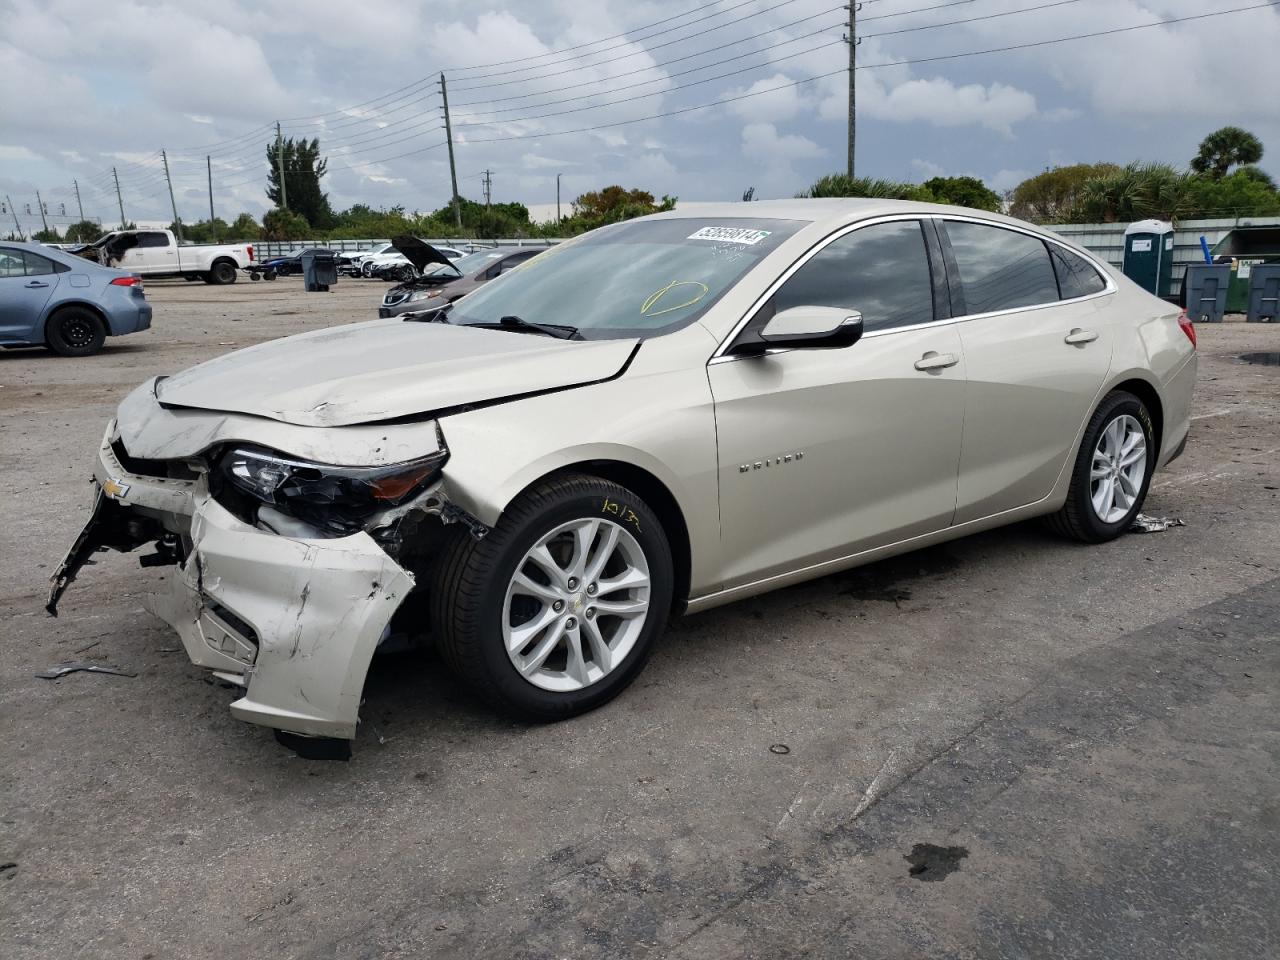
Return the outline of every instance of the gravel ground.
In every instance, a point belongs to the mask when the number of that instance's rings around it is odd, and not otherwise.
[[[352,762],[303,762],[226,711],[233,694],[187,663],[170,631],[139,608],[152,576],[129,556],[105,555],[70,590],[55,621],[41,610],[48,575],[88,514],[91,455],[116,402],[139,381],[262,340],[374,315],[382,283],[344,281],[330,294],[303,294],[297,279],[218,288],[180,282],[147,284],[156,312],[152,331],[114,341],[96,358],[66,361],[36,350],[0,353],[0,465],[7,494],[0,506],[0,611],[5,656],[0,671],[0,954],[7,958],[318,957],[1275,957],[1280,909],[1280,367],[1242,364],[1244,351],[1280,351],[1280,327],[1238,324],[1202,327],[1196,421],[1187,453],[1154,481],[1147,512],[1183,518],[1188,526],[1087,548],[1054,540],[1034,524],[1016,525],[676,622],[638,684],[607,708],[563,724],[531,728],[499,720],[471,700],[429,655],[392,656],[376,663]],[[33,673],[72,659],[136,670],[135,678],[80,673],[51,683]]]

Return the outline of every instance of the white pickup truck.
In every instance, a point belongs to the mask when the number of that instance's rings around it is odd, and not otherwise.
[[[183,277],[189,280],[202,279],[209,284],[226,284],[235,282],[238,270],[249,267],[255,258],[252,244],[219,244],[179,245],[170,230],[118,230],[107,234],[93,243],[72,252],[110,267],[114,267],[147,277]]]

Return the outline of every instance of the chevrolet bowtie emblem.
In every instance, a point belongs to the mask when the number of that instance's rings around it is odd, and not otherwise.
[[[113,499],[122,500],[126,497],[131,486],[114,478],[110,478],[102,484],[103,492],[109,497]]]

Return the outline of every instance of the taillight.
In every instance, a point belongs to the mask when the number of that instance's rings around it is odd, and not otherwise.
[[[252,261],[254,258],[254,247],[251,245],[246,245],[248,260]]]
[[[1197,339],[1194,324],[1187,314],[1184,310],[1181,314],[1178,321],[1180,327],[1191,343],[1193,348],[1197,347]]]
[[[111,285],[130,287],[135,286],[142,287],[142,278],[135,276],[123,276],[114,278],[110,282]]]

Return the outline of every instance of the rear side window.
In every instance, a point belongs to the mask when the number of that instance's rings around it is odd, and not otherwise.
[[[912,220],[883,223],[858,229],[828,244],[794,273],[771,299],[775,313],[796,306],[826,306],[861,311],[866,332],[931,322],[934,318],[930,267],[920,222]]]
[[[25,269],[22,251],[9,248],[0,248],[0,278],[25,277]]]
[[[1106,283],[1095,267],[1082,257],[1075,253],[1051,243],[1050,248],[1053,265],[1056,272],[1061,298],[1067,300],[1099,293],[1106,289]]]
[[[1045,243],[1036,237],[993,226],[959,221],[946,221],[945,228],[958,267],[966,314],[972,315],[1056,302],[1059,298],[1058,284]]]
[[[164,233],[152,232],[143,232],[138,234],[138,247],[167,247],[169,244],[168,237]]]
[[[8,248],[0,249],[0,277],[42,276],[62,272],[67,272],[68,268],[47,258],[31,252]]]
[[[30,252],[25,252],[26,276],[41,276],[60,272],[59,265],[47,258]]]

